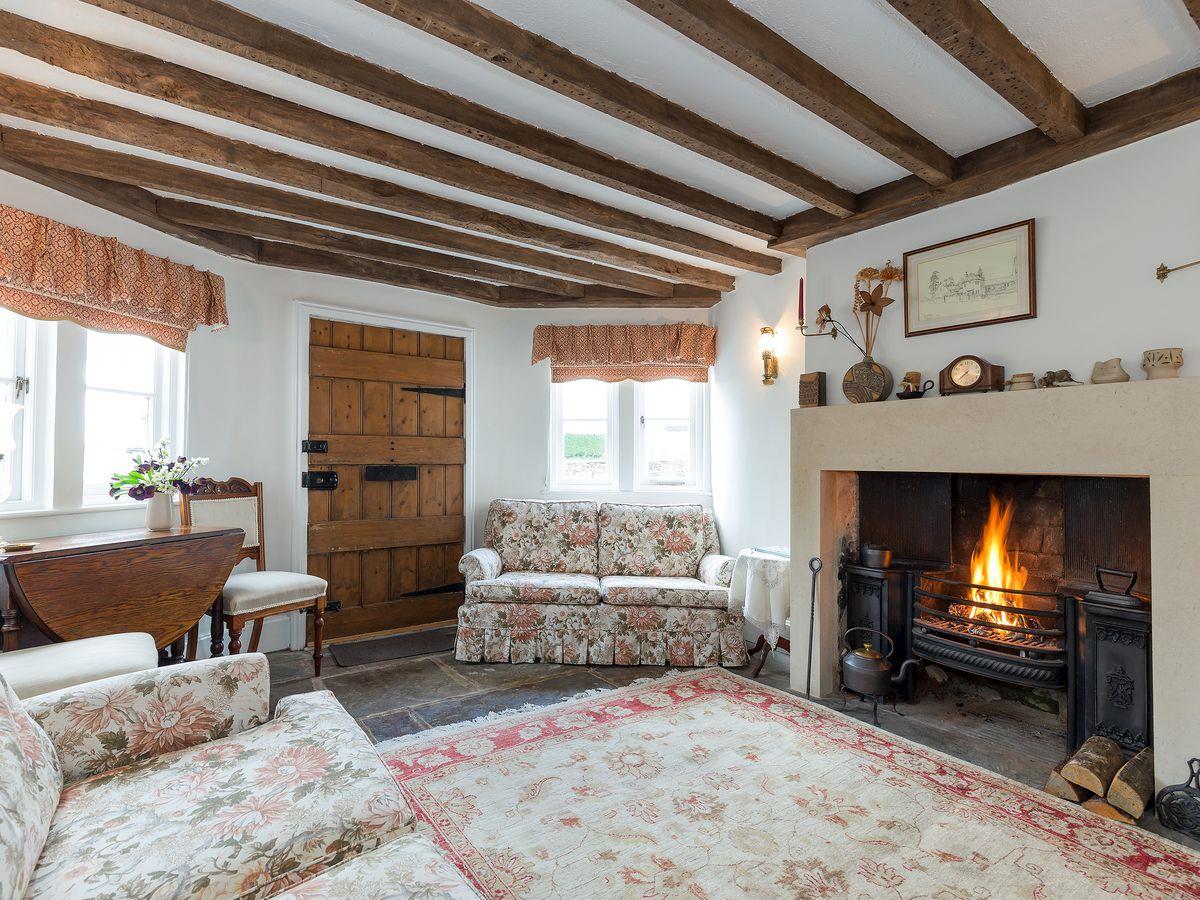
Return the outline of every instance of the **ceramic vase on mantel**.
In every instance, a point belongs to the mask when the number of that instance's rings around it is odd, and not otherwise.
[[[1183,364],[1183,348],[1162,348],[1143,351],[1142,366],[1149,380],[1155,380],[1179,377],[1179,370]]]
[[[153,494],[146,502],[147,506],[146,515],[146,528],[151,531],[168,531],[173,527],[174,513],[172,498],[170,494],[159,491]]]
[[[843,381],[843,393],[851,403],[875,402],[885,399],[891,394],[893,386],[893,377],[890,370],[878,363],[870,356],[865,356],[862,360],[852,366],[845,374]]]

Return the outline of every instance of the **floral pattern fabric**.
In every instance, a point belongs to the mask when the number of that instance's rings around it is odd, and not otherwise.
[[[599,571],[600,575],[646,575],[676,577],[696,577],[700,561],[706,550],[708,540],[704,532],[705,510],[699,505],[654,506],[648,505],[602,504],[600,508]]]
[[[485,526],[484,544],[497,552],[502,560],[502,571],[522,571],[597,574],[597,554],[598,514],[596,504],[590,501],[572,502],[552,502],[501,499],[491,502]]]
[[[47,836],[62,787],[62,773],[51,741],[31,718],[10,686],[0,677],[0,898],[23,897]]]
[[[699,579],[703,582],[728,588],[731,584],[736,560],[732,557],[710,552],[703,556],[698,569]]]
[[[1179,845],[1115,822],[798,698],[723,671],[683,673],[450,733],[418,735],[382,752],[420,818],[435,827],[435,839],[487,898],[638,897],[873,898],[877,897],[997,900],[1001,898],[1200,897],[1200,856]]]
[[[602,600],[606,603],[617,605],[647,605],[725,609],[728,605],[728,589],[705,583],[695,578],[657,577],[647,576],[605,576],[600,583]]]
[[[79,782],[64,791],[30,887],[29,896],[68,900],[101,896],[219,898],[266,898],[413,829],[413,817],[395,782],[360,728],[328,691],[283,698],[272,723],[173,753],[154,755],[117,770]]]
[[[502,562],[498,553],[494,549],[483,547],[469,552],[463,555],[459,562],[459,571],[464,577],[467,584],[472,582],[497,578],[502,572]]]
[[[552,603],[574,605],[586,605],[599,603],[601,598],[600,581],[595,575],[528,572],[507,572],[496,578],[468,583],[465,590],[467,600],[481,602],[520,603]]]
[[[554,663],[608,665],[741,666],[747,664],[747,649],[742,635],[743,617],[722,610],[680,607],[600,605],[468,603],[459,608],[455,659],[468,662]]]
[[[282,894],[276,896],[275,900],[479,900],[480,896],[463,876],[439,851],[425,835],[414,834],[399,838],[377,849],[353,858]]]
[[[109,678],[34,697],[24,702],[28,711],[49,736],[56,749],[66,784],[163,754],[215,740],[261,725],[269,715],[270,680],[265,656],[256,653],[224,657]]]

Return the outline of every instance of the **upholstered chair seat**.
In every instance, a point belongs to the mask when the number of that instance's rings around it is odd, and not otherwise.
[[[323,578],[306,574],[278,571],[251,571],[231,575],[224,584],[223,592],[225,613],[232,615],[246,615],[282,605],[312,601],[326,594],[328,585]]]
[[[0,674],[20,700],[104,678],[157,668],[158,651],[152,636],[146,633],[120,633],[9,651],[0,654]]]

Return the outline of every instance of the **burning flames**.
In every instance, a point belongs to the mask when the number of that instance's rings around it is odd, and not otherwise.
[[[991,494],[988,516],[978,543],[971,557],[971,582],[976,585],[985,585],[991,589],[973,588],[971,600],[998,606],[1015,606],[1008,591],[1022,590],[1028,579],[1028,570],[1019,564],[1018,554],[1007,550],[1008,535],[1015,507],[1013,501],[1002,501]],[[1026,618],[1022,615],[970,605],[954,612],[983,622],[1018,627],[1028,627]]]

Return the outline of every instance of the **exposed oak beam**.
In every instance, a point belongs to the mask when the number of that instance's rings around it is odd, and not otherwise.
[[[232,257],[248,260],[257,259],[257,241],[235,234],[216,235],[161,217],[157,210],[157,197],[149,191],[133,186],[75,173],[43,167],[33,162],[0,152],[0,168],[6,171],[180,239]]]
[[[772,185],[838,216],[853,212],[853,194],[793,162],[767,150],[693,112],[572,53],[541,36],[525,30],[466,0],[357,0],[363,4],[446,41],[522,77]]]
[[[157,212],[164,219],[198,228],[215,230],[353,256],[359,256],[404,266],[564,296],[584,297],[584,287],[582,283],[481,261],[325,229],[276,218],[239,212],[225,208],[166,198],[158,198]]]
[[[593,201],[484,164],[477,161],[295,103],[144,54],[120,48],[0,10],[0,45],[74,73],[160,100],[417,175],[461,189],[555,215],[576,223],[731,266],[749,267],[757,271],[778,270],[778,260],[684,228]]]
[[[720,302],[722,297],[719,292],[682,286],[677,286],[671,297],[650,298],[632,295],[627,292],[589,285],[581,298],[557,298],[547,294],[508,287],[502,288],[501,297],[505,305],[519,307],[541,307],[566,306],[598,308],[655,307],[662,308],[708,308]]]
[[[681,265],[678,261],[566,230],[547,226],[411,189],[396,184],[317,163],[113,105],[0,75],[0,111],[6,114],[151,150],[344,200],[488,234],[639,271],[657,277],[675,278]],[[762,261],[753,265],[755,271],[777,272],[781,264],[777,257],[742,251]]]
[[[1200,67],[1089,108],[1086,136],[1069,143],[1057,143],[1035,129],[976,150],[957,159],[958,179],[935,191],[913,176],[866,191],[859,196],[861,212],[843,220],[810,209],[785,221],[782,236],[771,246],[781,251],[803,254],[807,248],[988,192],[1134,142],[1200,120]]]
[[[1200,0],[1183,0],[1183,4],[1195,22],[1198,28],[1200,28]]]
[[[1058,80],[1038,57],[1027,47],[979,0],[888,0],[891,6],[990,87],[1052,139],[1059,142],[1073,141],[1083,135],[1086,127],[1084,106]]]
[[[586,294],[582,297],[565,297],[504,287],[356,256],[351,256],[284,243],[262,241],[260,245],[259,263],[266,265],[383,283],[471,300],[492,306],[519,308],[525,307],[575,308],[678,307],[691,308],[711,306],[721,299],[716,292],[697,292],[693,289],[680,288],[669,297],[657,298],[618,293]]]
[[[775,222],[766,215],[505,115],[265,21],[214,0],[86,0],[95,5],[402,114],[581,177],[761,239],[769,239],[779,234]]]
[[[4,126],[0,128],[0,153],[39,165],[216,203],[381,237],[423,247],[468,255],[651,295],[671,296],[673,284],[632,272],[546,252],[482,236],[319,199],[136,156],[97,149],[87,145]],[[717,283],[697,285],[731,291],[733,278],[713,271]]]
[[[634,5],[754,77],[930,184],[941,185],[953,178],[953,159],[949,154],[798,49],[765,24],[727,0],[627,0]]]

